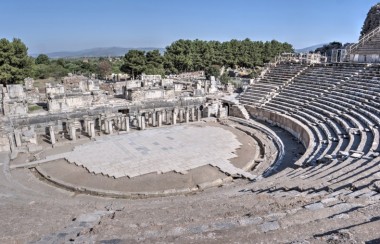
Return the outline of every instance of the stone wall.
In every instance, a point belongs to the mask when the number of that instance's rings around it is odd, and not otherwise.
[[[46,83],[45,92],[46,94],[51,95],[63,94],[65,93],[65,89],[63,85],[59,84],[58,84],[54,86],[53,87],[50,83]]]
[[[173,86],[173,84],[174,80],[172,79],[162,79],[161,82],[161,84],[159,84],[163,87],[168,87]]]
[[[10,99],[14,99],[18,101],[22,101],[22,100],[26,99],[26,95],[22,86],[23,85],[17,84],[11,84],[13,85],[9,85],[5,86],[7,87],[8,96]]]
[[[48,100],[48,108],[49,112],[66,112],[73,111],[76,109],[86,108],[90,108],[92,103],[93,99],[92,95],[88,94],[81,94],[79,95],[68,95],[50,96]]]
[[[175,83],[174,86],[174,91],[177,92],[181,92],[182,91],[184,86],[182,85],[184,84],[179,83]]]
[[[205,77],[205,72],[203,71],[196,71],[192,72],[188,72],[182,73],[175,75],[171,75],[168,77],[173,78],[182,78],[187,79]]]
[[[14,85],[7,85],[5,89],[3,89],[3,96],[2,100],[3,104],[3,111],[4,115],[15,116],[28,114],[28,106],[26,98],[26,94],[23,89],[22,85],[16,84],[12,84]]]
[[[37,103],[41,101],[45,98],[44,94],[39,93],[38,91],[34,91],[32,90],[27,92],[27,96],[26,100],[28,104],[33,104]]]
[[[368,55],[360,54],[351,54],[350,56],[350,60],[351,62],[368,63],[379,63],[380,61],[380,55],[378,54],[366,54]]]
[[[236,117],[244,119],[249,119],[249,116],[242,105],[232,105],[231,107],[230,105],[229,116],[231,116]]]
[[[28,106],[26,102],[16,102],[8,101],[3,104],[3,111],[4,115],[13,116],[26,115],[28,112]]]
[[[175,97],[175,93],[173,89],[169,89],[171,90],[163,90],[165,91],[164,98],[167,99],[174,99]]]
[[[70,75],[68,76],[63,78],[62,81],[63,84],[66,90],[75,90],[86,91],[87,86],[87,82],[88,78],[82,75]]]
[[[9,139],[8,138],[6,135],[0,135],[0,152],[6,152],[10,151]]]
[[[111,83],[111,85],[113,89],[114,94],[117,95],[122,95],[124,94],[124,90],[126,85],[124,81],[120,81],[120,82]]]
[[[34,90],[34,80],[35,79],[28,77],[24,79],[25,89],[29,91]]]
[[[148,75],[142,74],[141,76],[141,80],[161,80],[161,75]]]
[[[133,101],[155,100],[162,99],[171,99],[175,98],[175,95],[174,90],[156,89],[135,89],[133,90],[128,90],[128,92],[127,99]]]
[[[250,115],[256,118],[267,122],[272,123],[284,129],[289,132],[299,140],[303,145],[307,149],[305,153],[295,164],[300,166],[304,161],[312,152],[315,142],[314,136],[310,130],[304,125],[300,123],[294,119],[286,115],[270,111],[260,108],[249,106],[245,106]]]
[[[140,88],[142,83],[141,80],[127,80],[126,83],[126,88],[129,89],[136,88]]]

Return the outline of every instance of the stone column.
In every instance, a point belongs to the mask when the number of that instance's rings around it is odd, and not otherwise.
[[[90,124],[89,128],[89,132],[91,133],[89,133],[91,138],[95,138],[95,121],[92,121],[88,124]]]
[[[150,113],[149,112],[148,117],[146,120],[147,123],[145,124],[149,127],[150,125],[153,126],[153,115],[154,114]]]
[[[120,130],[125,131],[126,130],[126,126],[125,115],[124,115],[120,117],[120,123],[119,121],[120,125]]]
[[[109,120],[108,119],[104,119],[103,121],[104,127],[104,132],[107,134],[111,133],[110,132]]]
[[[97,120],[95,119],[95,123],[97,121],[97,124],[94,125],[99,128],[100,131],[101,129],[101,117],[99,116],[98,115]]]
[[[165,114],[166,114],[165,118],[166,116],[166,124],[170,124],[170,111],[168,110],[167,109]]]
[[[121,116],[124,116],[120,113],[118,113],[117,122],[117,126],[119,131],[120,130],[122,129],[123,117]]]
[[[18,147],[22,146],[21,134],[20,132],[15,130],[14,132],[15,140],[16,147]]]
[[[90,127],[91,125],[91,123],[95,123],[95,121],[93,121],[90,119],[88,119],[87,124],[88,133],[91,133]]]
[[[197,108],[197,115],[198,115],[197,117],[198,123],[201,119],[201,112],[200,108]]]
[[[70,139],[74,141],[76,140],[76,129],[74,124],[71,124],[70,127]]]
[[[164,110],[160,113],[162,113],[162,122],[167,122],[166,115],[166,110]]]
[[[90,121],[88,123],[88,133],[87,133],[90,138],[92,138],[91,124],[94,122]]]
[[[145,118],[145,116],[141,116],[141,130],[145,130],[146,123]]]
[[[101,129],[101,131],[106,131],[107,130],[106,121],[106,120],[102,115],[99,121]]]
[[[11,132],[8,136],[9,144],[10,144],[10,148],[11,152],[14,152],[15,150],[15,138],[13,134]]]
[[[110,120],[108,122],[108,133],[111,134],[113,133],[113,122],[114,121]]]
[[[51,144],[54,145],[56,142],[55,133],[54,135],[54,130],[53,126],[49,126],[49,131]]]
[[[177,121],[177,114],[175,110],[173,110],[172,115],[172,124],[175,125]]]
[[[179,122],[182,123],[183,121],[183,109],[180,109],[179,112]]]
[[[84,119],[83,122],[83,131],[86,133],[88,133],[88,129],[87,126],[88,128],[88,123],[87,119]]]
[[[186,109],[185,114],[185,123],[189,123],[189,109]]]
[[[116,116],[114,120],[112,121],[114,121],[113,125],[115,126],[115,130],[118,129],[116,130],[120,130],[120,126],[121,127],[119,123],[120,121],[118,116]]]
[[[194,121],[195,121],[195,109],[193,106],[191,109],[191,120]]]
[[[155,127],[156,125],[156,112],[155,110],[152,114],[152,126]]]
[[[130,128],[130,117],[125,117],[125,121],[126,131],[129,132]]]
[[[142,116],[141,115],[137,115],[138,125],[138,129],[141,129],[142,125]]]
[[[158,127],[161,127],[162,125],[162,112],[160,111],[157,112],[158,122]]]

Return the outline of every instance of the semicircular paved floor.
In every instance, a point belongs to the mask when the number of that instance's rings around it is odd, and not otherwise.
[[[206,165],[210,165],[216,167],[222,171],[231,175],[238,174],[250,178],[254,176],[231,164],[229,160],[236,157],[235,151],[242,145],[233,133],[220,127],[206,126],[207,128],[188,125],[177,126],[136,132],[99,138],[96,141],[75,147],[73,151],[54,156],[55,158],[60,157],[64,158],[69,162],[86,168],[89,172],[106,175],[117,178],[128,176],[130,178],[151,173],[166,173],[171,171],[185,173],[189,170]]]

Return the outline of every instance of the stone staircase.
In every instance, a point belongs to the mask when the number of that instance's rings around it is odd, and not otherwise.
[[[178,203],[187,201],[187,209],[181,205],[165,206],[168,201],[153,201],[148,209],[140,203],[138,208],[134,208],[133,214],[128,210],[118,212],[114,219],[105,218],[100,225],[95,227],[96,237],[99,242],[116,238],[120,241],[127,242],[142,241],[147,243],[152,242],[186,242],[245,243],[250,242],[263,243],[359,243],[366,241],[378,240],[378,228],[380,212],[379,203],[373,202],[366,203],[355,200],[348,200],[337,195],[324,198],[310,195],[306,196],[295,192],[284,194],[280,191],[269,194],[242,190],[238,193],[231,193],[226,186],[227,192],[221,193],[222,197],[228,199],[228,204],[222,202],[213,194],[209,192],[201,193],[209,196],[200,202],[195,198],[178,199]],[[113,234],[101,232],[103,226],[114,226],[112,230]],[[201,206],[205,209],[211,209],[206,214],[199,214],[196,206]],[[80,240],[86,240],[86,235],[89,239],[91,234],[84,234]],[[154,206],[157,210],[153,213],[147,210]],[[178,218],[172,218],[174,213],[179,213]],[[148,223],[144,219],[152,219]]]
[[[256,80],[256,82],[250,87],[241,95],[239,100],[241,104],[245,105],[260,106],[264,104],[281,91],[287,84],[291,83],[293,79],[301,74],[306,70],[308,66],[303,66],[298,64],[294,64],[290,65],[279,63],[265,71],[263,77]]]
[[[373,38],[378,36],[380,33],[380,26],[378,26],[378,27],[372,30],[372,31],[365,35],[361,38],[360,38],[358,42],[352,45],[348,46],[347,50],[347,54],[349,55],[356,52],[362,47],[370,42]]]
[[[356,43],[348,46],[346,49],[345,61],[351,62],[372,63],[378,63],[380,60],[379,47],[380,49],[380,26],[379,26],[373,30],[369,33],[364,36]]]
[[[232,108],[231,112],[230,110],[230,116],[232,116],[245,119],[248,120],[250,118],[249,114],[243,105],[234,105]]]

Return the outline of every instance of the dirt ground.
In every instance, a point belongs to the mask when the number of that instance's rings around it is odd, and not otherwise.
[[[237,179],[220,187],[216,187],[190,194],[142,199],[118,199],[94,196],[67,191],[41,181],[28,169],[9,170],[10,162],[7,154],[0,153],[1,170],[0,175],[0,215],[2,219],[0,226],[0,243],[146,243],[379,243],[380,205],[378,198],[366,198],[348,197],[343,190],[338,192],[307,192],[275,190],[265,191],[251,191],[260,182],[252,182],[242,179]],[[265,180],[281,181],[275,175]],[[46,164],[53,169],[59,162]],[[21,163],[21,158],[12,163]],[[251,149],[247,148],[245,153],[249,153]],[[48,149],[45,153],[54,153]],[[70,173],[61,171],[62,175]],[[67,150],[74,145],[68,145]],[[103,184],[99,179],[99,185]]]
[[[176,189],[191,188],[206,182],[211,182],[217,179],[222,179],[228,176],[216,168],[209,165],[204,166],[193,169],[184,174],[173,172],[162,174],[153,173],[131,178],[125,177],[116,179],[101,175],[90,174],[86,169],[69,163],[66,160],[62,159],[47,163],[39,166],[44,172],[52,178],[78,186],[85,188],[93,188],[103,190],[126,192],[149,192],[162,191],[170,189]],[[255,140],[241,131],[231,127],[221,125],[217,123],[206,123],[202,124],[194,125],[203,127],[207,130],[206,126],[211,126],[220,127],[235,134],[242,146],[235,151],[237,157],[231,159],[231,163],[237,167],[242,168],[255,158],[256,144]],[[52,148],[48,145],[42,156],[65,152],[72,150],[74,146],[88,142],[89,140],[84,139],[74,144],[69,143],[61,146]],[[27,155],[23,154],[11,163],[16,164],[24,163]]]

